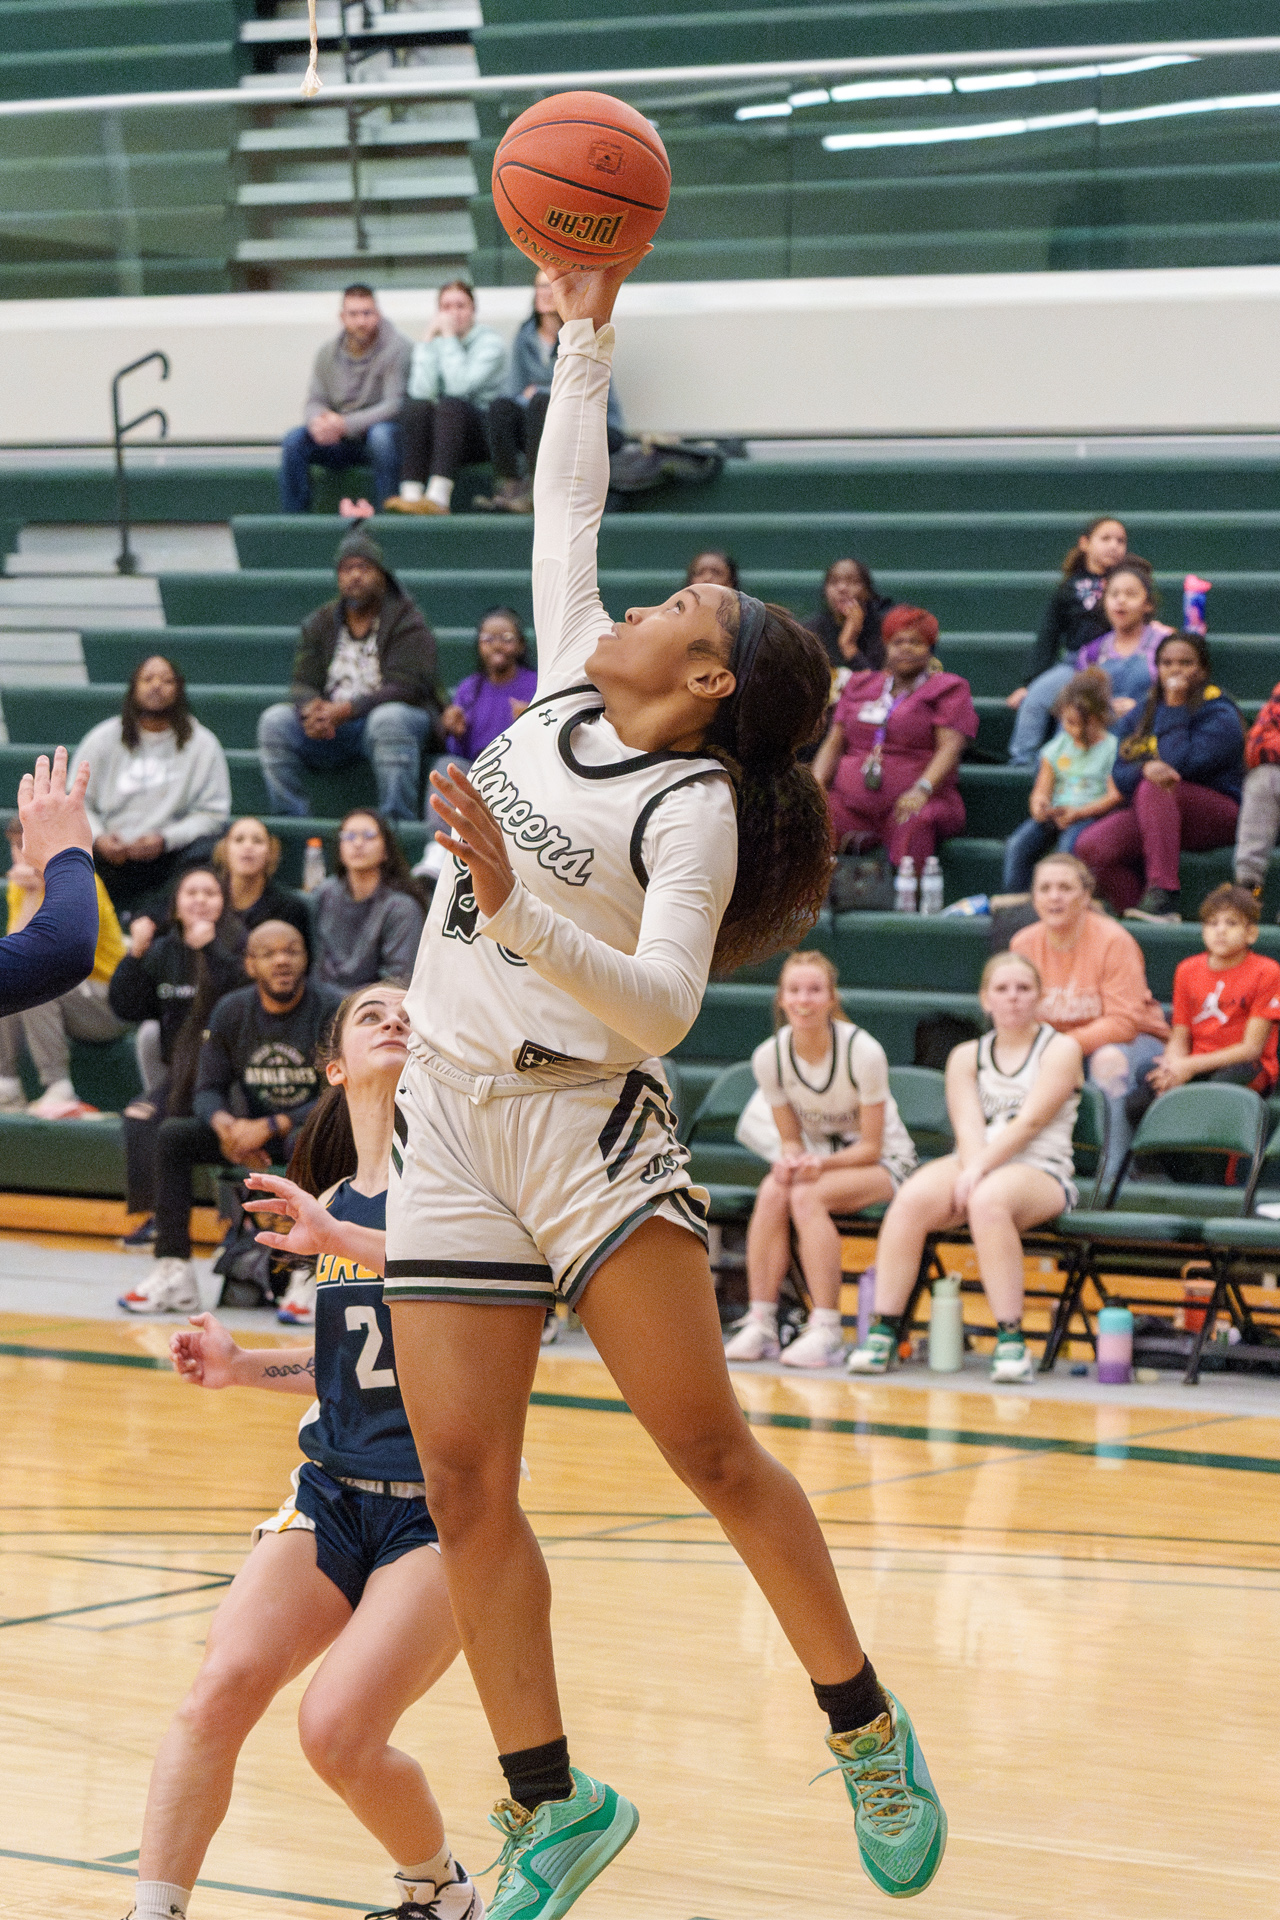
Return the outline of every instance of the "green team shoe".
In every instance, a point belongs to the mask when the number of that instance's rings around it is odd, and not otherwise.
[[[508,1798],[497,1803],[489,1823],[506,1836],[497,1864],[502,1870],[488,1911],[488,1920],[559,1920],[589,1885],[630,1840],[638,1825],[638,1811],[628,1800],[608,1786],[571,1767],[575,1793],[567,1800],[543,1802],[532,1814]]]
[[[865,1874],[879,1890],[894,1898],[912,1897],[929,1886],[941,1863],[947,1839],[947,1819],[932,1782],[909,1716],[893,1694],[887,1694],[891,1710],[860,1729],[827,1736],[827,1746],[836,1757],[855,1816],[855,1833]]]

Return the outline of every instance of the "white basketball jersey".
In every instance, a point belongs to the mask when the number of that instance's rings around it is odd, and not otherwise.
[[[1055,1028],[1042,1023],[1022,1065],[1012,1074],[1003,1073],[994,1061],[994,1032],[985,1033],[978,1045],[977,1088],[989,1139],[1019,1114],[1038,1076],[1046,1047],[1056,1036]],[[1047,1172],[1059,1180],[1072,1196],[1075,1192],[1072,1138],[1080,1096],[1078,1088],[1071,1093],[1045,1127],[1007,1164],[1026,1164]]]
[[[807,1151],[826,1154],[857,1143],[861,1136],[861,1106],[884,1103],[881,1161],[902,1177],[916,1166],[915,1149],[889,1089],[887,1056],[877,1040],[848,1021],[832,1021],[832,1050],[825,1065],[814,1066],[797,1058],[790,1027],[785,1027],[754,1051],[751,1062],[759,1093],[754,1098],[767,1107],[791,1106]]]
[[[539,657],[538,699],[476,759],[469,777],[502,827],[508,858],[542,929],[519,943],[534,965],[481,929],[469,869],[452,855],[439,879],[406,1002],[414,1033],[438,1054],[476,1075],[505,1075],[571,1060],[623,1072],[683,1036],[696,1014],[736,869],[736,812],[732,789],[720,763],[704,753],[638,751],[621,741],[584,669],[601,635],[613,631],[597,588],[596,538],[609,480],[605,416],[614,331],[572,320],[564,325],[535,479],[533,598]],[[586,1000],[624,1020],[661,1000],[663,979],[680,1014],[664,1024],[633,1019],[630,1030],[668,1034],[664,1047],[640,1046],[583,1005]],[[517,887],[495,920],[519,923],[525,895]],[[624,969],[610,965],[616,954],[637,957],[633,980]]]
[[[603,713],[597,689],[584,683],[536,701],[476,759],[469,776],[503,829],[511,865],[524,886],[591,936],[624,953],[635,952],[648,879],[645,857],[646,832],[658,808],[681,810],[696,838],[733,830],[732,799],[720,764],[700,754],[638,754],[624,746]],[[477,1073],[510,1073],[573,1059],[626,1070],[639,1059],[636,1047],[494,940],[477,936],[478,915],[468,867],[451,855],[438,882],[406,1007],[414,1027],[443,1055]]]

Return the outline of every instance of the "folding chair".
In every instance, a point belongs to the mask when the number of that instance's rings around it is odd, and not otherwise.
[[[1264,1274],[1274,1275],[1280,1268],[1280,1220],[1257,1217],[1256,1208],[1258,1188],[1255,1188],[1246,1217],[1211,1217],[1204,1222],[1205,1241],[1210,1255],[1213,1292],[1192,1347],[1185,1378],[1187,1384],[1197,1383],[1203,1351],[1224,1306],[1241,1335],[1241,1342],[1230,1350],[1235,1356],[1280,1362],[1280,1344],[1274,1332],[1268,1344],[1258,1338],[1267,1321],[1280,1320],[1280,1297],[1275,1306],[1248,1303],[1242,1291],[1252,1275],[1255,1286]],[[1262,1157],[1262,1169],[1280,1164],[1280,1126],[1274,1131]],[[1269,1194],[1277,1190],[1263,1188]]]
[[[1227,1217],[1231,1198],[1237,1196],[1238,1215],[1249,1213],[1260,1170],[1267,1123],[1265,1105],[1256,1093],[1241,1087],[1209,1084],[1185,1086],[1163,1095],[1147,1110],[1102,1207],[1089,1207],[1061,1216],[1055,1224],[1056,1237],[1075,1249],[1042,1362],[1043,1371],[1052,1367],[1074,1312],[1084,1313],[1081,1296],[1089,1281],[1100,1305],[1133,1305],[1135,1298],[1118,1292],[1102,1276],[1175,1280],[1187,1261],[1207,1253],[1206,1228],[1210,1217]],[[1248,1173],[1243,1187],[1225,1188],[1192,1184],[1164,1185],[1129,1179],[1136,1158],[1151,1153],[1206,1153],[1245,1161]],[[1147,1310],[1153,1303],[1144,1296],[1137,1303]]]
[[[711,1267],[716,1275],[722,1266],[717,1245],[718,1235],[726,1227],[748,1224],[758,1188],[769,1169],[763,1161],[736,1141],[734,1132],[739,1116],[756,1088],[750,1062],[730,1066],[718,1075],[706,1093],[684,1133],[684,1144],[690,1149],[690,1177],[709,1192],[708,1224],[713,1236]]]

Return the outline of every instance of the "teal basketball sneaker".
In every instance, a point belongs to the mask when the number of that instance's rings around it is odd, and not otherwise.
[[[488,1912],[488,1920],[560,1920],[586,1888],[630,1840],[638,1824],[638,1811],[629,1801],[608,1786],[571,1767],[575,1793],[567,1800],[543,1802],[532,1814],[508,1798],[497,1803],[489,1823],[507,1837],[496,1864],[502,1868]]]
[[[855,1816],[855,1833],[865,1874],[879,1890],[894,1898],[910,1897],[926,1889],[938,1870],[946,1846],[947,1822],[907,1712],[890,1693],[890,1710],[859,1730],[827,1736],[827,1746],[836,1757]]]

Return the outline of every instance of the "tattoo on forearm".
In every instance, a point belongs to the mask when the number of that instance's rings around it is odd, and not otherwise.
[[[264,1368],[263,1377],[269,1379],[292,1377],[303,1375],[314,1376],[314,1356],[309,1356],[307,1360],[299,1363],[270,1365]]]

